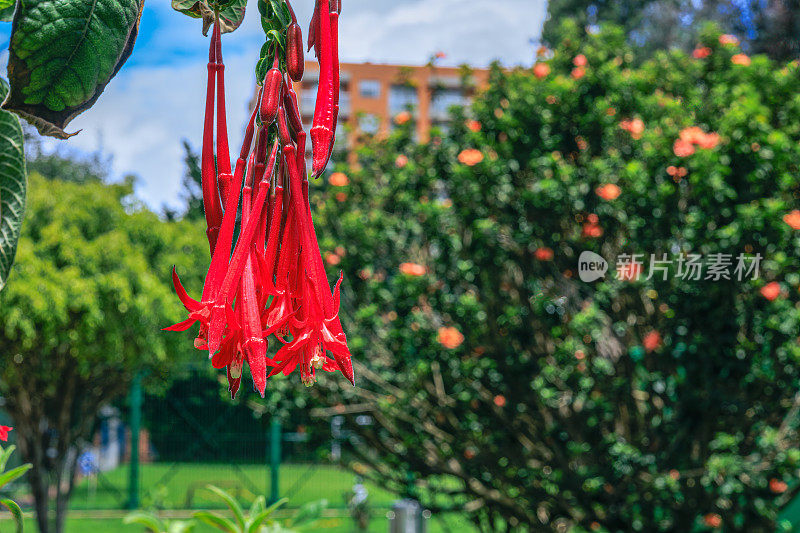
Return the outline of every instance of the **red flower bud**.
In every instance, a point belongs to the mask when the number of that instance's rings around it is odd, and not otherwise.
[[[304,71],[304,58],[302,34],[300,26],[295,21],[287,28],[286,47],[286,55],[287,71],[293,81],[301,81]]]
[[[282,97],[282,76],[276,59],[276,63],[268,72],[265,78],[263,92],[260,107],[260,118],[263,124],[270,124],[275,120]]]

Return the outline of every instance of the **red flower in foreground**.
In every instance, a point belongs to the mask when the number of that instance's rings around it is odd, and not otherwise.
[[[631,135],[631,137],[637,140],[640,139],[645,129],[644,122],[639,118],[635,118],[631,120],[622,120],[620,123],[620,127],[624,130],[628,131]]]
[[[731,62],[734,64],[744,66],[748,66],[752,63],[750,57],[745,54],[741,53],[735,55],[731,57]]]
[[[781,285],[777,282],[774,281],[767,284],[760,289],[760,292],[763,297],[770,301],[773,301],[779,297],[781,292]]]
[[[401,272],[406,275],[415,276],[421,276],[426,274],[427,270],[425,266],[415,263],[410,262],[406,262],[401,264],[399,268]]]
[[[712,50],[708,47],[699,47],[693,50],[692,55],[695,59],[702,59],[707,57],[712,54]]]
[[[542,261],[551,261],[554,256],[553,250],[547,247],[540,247],[534,252],[534,256],[537,260]]]
[[[475,120],[469,120],[465,123],[467,127],[470,131],[477,132],[481,131],[481,123]]]
[[[648,352],[656,351],[655,350],[662,346],[662,338],[659,332],[655,331],[651,331],[651,332],[647,334],[643,340],[643,345]]]
[[[549,75],[551,70],[548,64],[544,63],[537,63],[533,68],[533,73],[536,78],[540,79],[544,78]]]
[[[783,217],[783,221],[793,229],[800,230],[800,210],[794,210]]]
[[[738,45],[739,41],[737,37],[733,35],[729,34],[724,34],[719,36],[719,43],[723,45]]]
[[[613,184],[605,184],[598,187],[595,191],[598,196],[603,199],[609,201],[613,200],[619,197],[621,193],[621,189],[617,185]]]
[[[776,494],[780,494],[784,492],[788,489],[788,484],[784,481],[773,478],[769,482],[769,487],[770,491]]]
[[[571,73],[572,78],[577,79],[575,80],[580,79],[585,76],[586,71],[584,67],[580,66],[574,68]]]
[[[673,151],[676,156],[681,157],[687,157],[693,155],[695,152],[695,148],[693,144],[689,142],[682,139],[677,139],[673,145]]]
[[[575,56],[573,60],[573,64],[577,67],[582,67],[586,66],[588,62],[586,57],[582,54],[578,54],[580,55]]]
[[[459,330],[453,327],[441,327],[438,331],[438,342],[444,346],[445,348],[452,349],[458,348],[464,341],[464,336]]]
[[[13,430],[13,428],[8,426],[0,426],[0,441],[4,442],[8,440],[8,436],[9,432]]]

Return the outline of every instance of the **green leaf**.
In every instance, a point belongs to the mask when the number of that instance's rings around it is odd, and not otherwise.
[[[245,519],[242,507],[239,504],[232,496],[223,490],[213,485],[208,485],[206,488],[224,500],[226,504],[232,512],[236,521],[240,528],[244,528]]]
[[[0,488],[24,475],[31,467],[33,465],[27,464],[22,465],[0,475]]]
[[[163,521],[162,521],[155,516],[153,514],[141,511],[135,511],[124,517],[123,522],[125,524],[138,524],[156,533],[162,533],[166,531],[166,527]]]
[[[20,3],[13,22],[8,69],[12,92],[2,107],[13,111],[35,125],[41,134],[64,139],[70,136],[63,129],[76,116],[92,106],[109,82],[131,54],[137,35],[144,0],[28,0]]]
[[[234,523],[227,519],[206,511],[199,511],[192,514],[196,519],[220,530],[229,533],[237,533]]]
[[[247,529],[247,533],[258,533],[263,523],[270,518],[274,511],[289,501],[287,498],[283,498],[270,506],[251,517],[251,521]]]
[[[9,499],[0,499],[0,505],[2,505],[8,509],[12,515],[16,524],[16,533],[23,533],[23,517],[21,509],[17,503]]]
[[[0,21],[5,22],[10,22],[13,18],[15,10],[15,6],[16,0],[0,0]]]
[[[244,19],[247,0],[228,0],[224,2],[214,2],[207,0],[172,0],[171,5],[173,9],[194,18],[202,18],[203,24],[202,31],[203,35],[207,35],[209,29],[213,23],[215,8],[219,10],[221,29],[221,33],[229,33],[234,31],[240,26]]]
[[[4,450],[1,446],[0,449],[0,472],[4,471],[7,463],[11,455],[16,448],[13,444]]]
[[[8,279],[13,264],[25,209],[27,183],[23,133],[18,118],[13,114],[7,111],[0,110],[0,291],[4,287]],[[5,98],[9,89],[7,82],[0,78],[0,99]]]

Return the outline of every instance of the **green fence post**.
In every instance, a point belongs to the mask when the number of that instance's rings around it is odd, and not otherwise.
[[[270,488],[269,503],[272,504],[279,500],[279,469],[281,458],[281,424],[277,417],[273,417],[271,422],[270,431]]]
[[[128,500],[126,506],[129,509],[138,509],[140,504],[139,497],[139,440],[141,421],[141,411],[143,400],[141,381],[141,375],[137,374],[134,378],[130,389],[128,402],[129,406],[129,421],[131,436],[130,441],[131,445],[130,454],[130,458],[128,492]]]

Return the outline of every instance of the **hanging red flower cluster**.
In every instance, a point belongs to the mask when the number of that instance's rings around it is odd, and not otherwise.
[[[283,59],[276,40],[272,68],[266,73],[257,103],[246,127],[243,144],[232,173],[226,126],[224,76],[219,21],[217,17],[211,39],[201,165],[203,197],[211,259],[200,302],[189,297],[173,268],[173,282],[179,298],[189,312],[188,319],[164,329],[182,332],[198,322],[201,328],[193,346],[209,352],[214,368],[226,368],[231,395],[237,394],[245,361],[249,365],[256,389],[264,396],[267,378],[282,372],[287,375],[299,367],[303,383],[310,387],[315,381],[318,368],[330,372],[338,369],[354,385],[351,357],[338,315],[341,274],[332,293],[328,283],[310,212],[305,154],[306,139],[292,83],[301,79],[304,65],[301,32],[290,4],[286,2],[292,21],[286,29]],[[320,62],[320,79],[311,137],[313,145],[313,177],[319,176],[327,165],[332,150],[338,114],[339,76],[338,53],[338,17],[341,6],[338,0],[317,0],[310,31],[309,48],[315,47]],[[282,344],[273,359],[267,356],[268,337],[274,334]],[[214,145],[215,108],[216,112],[216,153]],[[238,215],[239,223],[238,239],[234,242]]]

